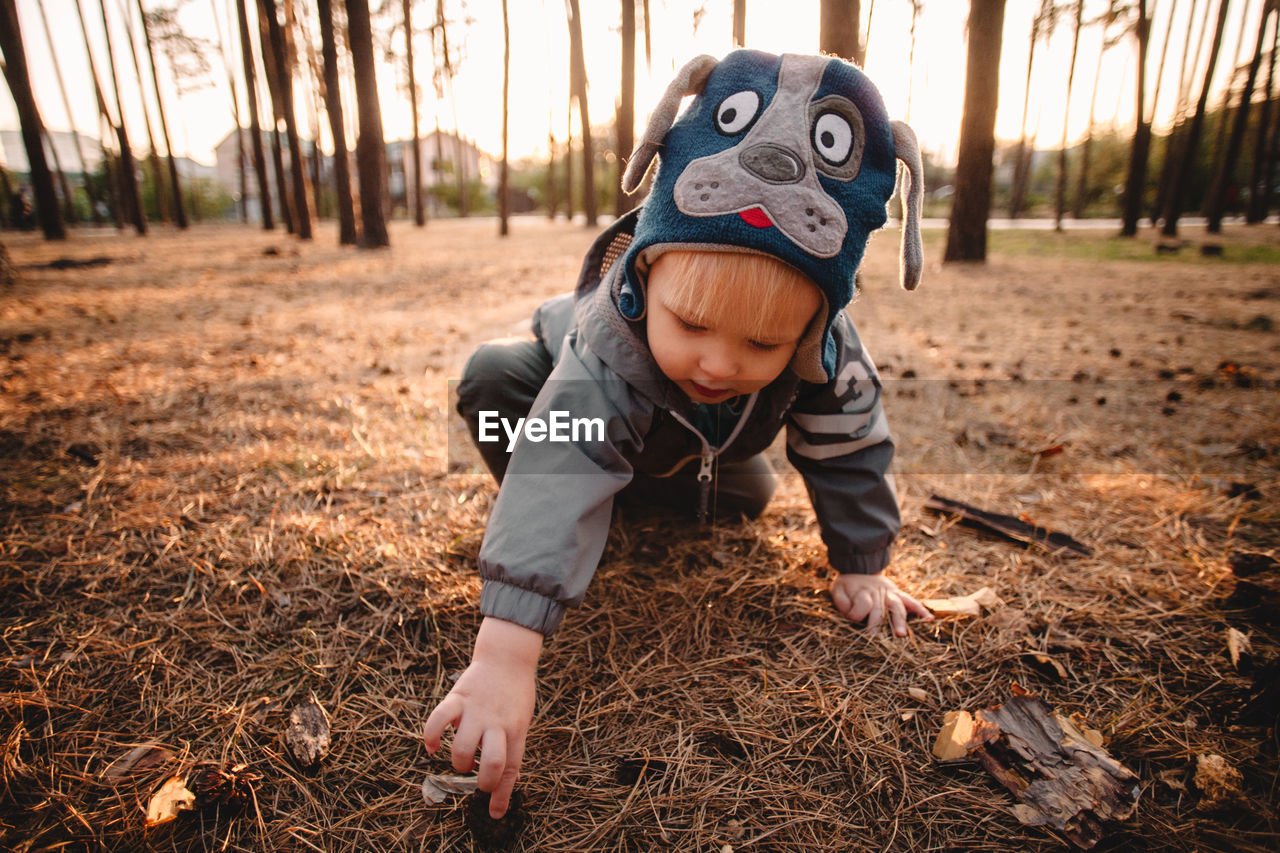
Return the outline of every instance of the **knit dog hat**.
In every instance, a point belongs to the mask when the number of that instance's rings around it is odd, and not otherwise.
[[[896,160],[904,161],[909,179],[901,246],[901,282],[909,291],[918,285],[923,264],[919,228],[923,168],[915,135],[906,124],[888,119],[879,92],[860,69],[840,59],[826,56],[776,55],[739,49],[719,61],[709,56],[696,57],[681,69],[658,104],[625,172],[623,186],[629,192],[638,188],[653,158],[660,153],[661,165],[636,223],[633,241],[624,257],[618,304],[624,316],[636,321],[645,315],[644,285],[649,267],[662,252],[673,250],[748,252],[773,256],[800,271],[818,286],[826,302],[825,316],[816,317],[791,362],[801,379],[817,382],[833,378],[837,348],[829,331],[838,314],[853,299],[855,275],[871,232],[886,224],[886,206],[895,186]],[[697,95],[677,121],[675,116],[685,95]]]

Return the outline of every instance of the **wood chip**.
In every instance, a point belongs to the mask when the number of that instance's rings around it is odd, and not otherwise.
[[[104,778],[115,780],[122,778],[128,774],[153,769],[162,765],[174,757],[172,752],[154,743],[150,743],[135,747],[123,756],[112,763],[102,774]]]
[[[175,776],[168,779],[153,795],[148,805],[145,822],[147,827],[158,826],[176,819],[180,813],[194,808],[195,794],[187,789],[184,777]]]
[[[991,588],[984,586],[975,592],[965,596],[941,599],[925,599],[921,602],[936,614],[966,616],[980,616],[984,607],[991,609],[1002,603],[1000,599]]]
[[[293,709],[284,736],[285,743],[298,764],[304,768],[313,767],[325,758],[329,752],[331,741],[329,718],[327,712],[312,693],[310,698]]]
[[[1252,662],[1252,650],[1249,636],[1234,628],[1228,627],[1226,642],[1232,665],[1239,671],[1242,667],[1242,662],[1246,669]]]

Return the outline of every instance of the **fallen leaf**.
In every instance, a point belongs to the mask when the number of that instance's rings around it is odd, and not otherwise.
[[[148,805],[145,823],[147,827],[153,827],[172,821],[182,812],[194,808],[195,796],[186,786],[185,781],[182,776],[174,776],[167,780],[153,795]]]
[[[907,693],[914,699],[921,702],[927,702],[930,697],[926,691],[917,687],[911,687],[907,689]]]
[[[284,734],[284,740],[299,765],[305,768],[314,766],[326,757],[329,751],[331,740],[328,714],[312,693],[309,699],[296,706],[290,714],[288,726]]]
[[[423,798],[428,805],[437,805],[445,801],[450,795],[466,795],[477,791],[478,776],[432,775],[424,779],[421,786]]]
[[[1057,676],[1058,681],[1064,681],[1068,678],[1068,673],[1064,665],[1050,655],[1036,651],[1030,651],[1025,653],[1027,657],[1030,657],[1035,663],[1039,664],[1042,672],[1047,675],[1050,671]]]
[[[1249,636],[1230,626],[1227,630],[1227,645],[1232,663],[1237,670],[1241,669],[1243,661],[1246,668],[1252,661],[1252,655],[1251,642]]]
[[[943,725],[933,747],[933,754],[941,761],[954,761],[966,758],[968,754],[967,745],[974,731],[974,719],[968,711],[953,711],[946,712]]]
[[[174,757],[170,751],[153,743],[136,746],[123,756],[115,761],[104,771],[103,776],[109,779],[119,779],[131,772],[139,772],[160,766]]]
[[[1164,784],[1174,790],[1182,791],[1186,791],[1186,786],[1183,781],[1184,771],[1177,769],[1170,769],[1159,772],[1156,777]]]
[[[980,616],[984,606],[989,609],[1003,602],[990,587],[983,587],[975,592],[965,596],[941,599],[926,599],[921,602],[936,614],[972,616]]]

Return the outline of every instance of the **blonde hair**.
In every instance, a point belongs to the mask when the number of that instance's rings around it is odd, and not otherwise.
[[[776,318],[810,293],[819,296],[819,310],[826,302],[816,284],[797,270],[771,256],[734,252],[672,250],[665,252],[652,261],[649,274],[661,263],[663,275],[677,284],[664,303],[670,310],[691,322],[717,324],[727,322],[747,330],[752,337],[767,338],[775,334]]]

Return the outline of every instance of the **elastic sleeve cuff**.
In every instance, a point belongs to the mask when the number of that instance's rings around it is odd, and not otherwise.
[[[565,610],[564,605],[537,593],[498,581],[484,581],[480,599],[480,610],[483,616],[496,618],[512,622],[550,637],[564,618]]]
[[[841,574],[875,574],[883,571],[890,561],[892,554],[892,545],[876,551],[847,553],[842,555],[828,554],[831,565]]]

